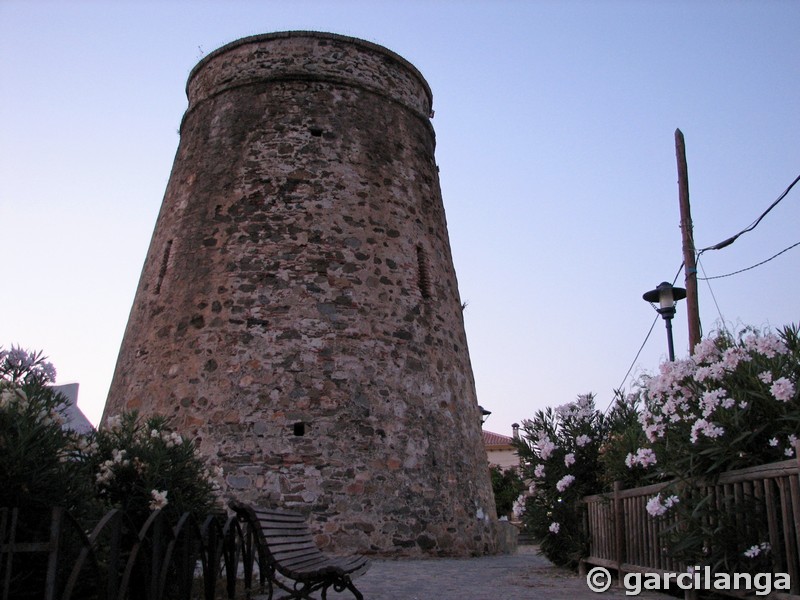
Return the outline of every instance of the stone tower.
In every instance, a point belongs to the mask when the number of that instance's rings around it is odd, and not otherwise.
[[[306,509],[323,546],[386,555],[466,555],[495,551],[495,511],[460,303],[434,155],[430,88],[417,70],[399,55],[372,43],[327,33],[290,32],[255,36],[235,41],[204,57],[191,73],[187,84],[188,106],[180,127],[181,138],[124,337],[105,410],[105,418],[126,409],[170,415],[177,430],[196,439],[202,452],[223,466],[228,494],[246,500]]]

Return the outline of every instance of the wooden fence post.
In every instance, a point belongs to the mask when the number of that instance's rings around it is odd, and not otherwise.
[[[45,596],[46,600],[54,600],[56,596],[56,581],[59,556],[59,544],[61,532],[64,508],[56,507],[51,510],[51,522],[50,535],[48,547],[48,559],[45,583]]]
[[[793,512],[794,540],[798,547],[798,551],[795,555],[795,562],[800,552],[800,457],[800,440],[795,442],[795,456],[797,468],[797,475],[790,479],[790,490]],[[791,579],[790,588],[790,593],[795,594],[800,593],[800,582],[796,581],[797,577]],[[787,540],[787,546],[791,543]]]
[[[624,543],[624,510],[623,501],[620,495],[622,488],[622,482],[618,480],[614,482],[614,490],[613,494],[614,502],[614,524],[615,538],[614,542],[615,554],[615,559],[617,563],[617,569],[620,583],[622,580],[622,565],[624,561],[625,544]]]

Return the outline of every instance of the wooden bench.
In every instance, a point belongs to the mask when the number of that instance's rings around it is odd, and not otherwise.
[[[351,580],[367,571],[369,564],[368,559],[358,556],[338,557],[325,554],[316,545],[305,518],[301,513],[283,509],[265,508],[232,501],[228,504],[235,512],[238,519],[255,536],[262,589],[266,580],[268,599],[273,599],[274,585],[290,594],[280,598],[311,599],[312,592],[321,591],[321,598],[325,600],[328,588],[333,587],[336,592],[350,590],[357,600],[364,599]]]

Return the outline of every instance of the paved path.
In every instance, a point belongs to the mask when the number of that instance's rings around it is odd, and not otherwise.
[[[517,554],[466,559],[382,560],[373,560],[369,571],[355,581],[367,600],[590,600],[616,600],[635,597],[625,595],[624,589],[616,586],[601,594],[594,593],[588,588],[585,580],[570,571],[555,567],[532,546],[521,546]],[[653,600],[670,600],[669,596],[644,591],[638,598]],[[338,594],[330,591],[327,598],[338,600],[354,597],[348,592]]]

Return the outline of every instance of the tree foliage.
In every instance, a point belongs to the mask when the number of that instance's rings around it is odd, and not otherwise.
[[[490,467],[490,472],[496,507],[498,517],[511,517],[515,502],[526,487],[522,479],[515,468],[509,468],[504,470],[498,466],[494,465]]]
[[[65,427],[67,398],[52,389],[56,370],[41,354],[13,347],[8,351],[0,350],[0,482],[0,506],[23,508],[26,512],[47,510],[54,506],[65,507],[75,518],[91,520],[110,508],[122,509],[130,523],[141,524],[153,510],[160,509],[177,514],[187,511],[204,514],[213,509],[219,472],[208,468],[196,451],[193,443],[170,429],[168,419],[158,416],[143,420],[134,412],[116,416],[101,430],[82,435]]]

